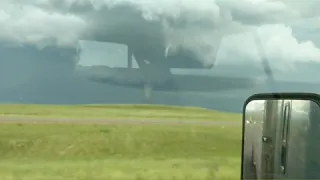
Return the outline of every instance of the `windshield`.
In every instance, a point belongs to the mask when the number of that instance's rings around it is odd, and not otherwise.
[[[7,0],[0,2],[0,103],[4,104],[0,111],[3,116],[28,115],[43,117],[49,115],[54,119],[58,116],[66,118],[71,112],[87,118],[106,119],[160,119],[166,116],[178,122],[185,119],[193,120],[219,120],[219,130],[210,131],[225,133],[222,121],[227,120],[238,125],[226,139],[217,139],[225,148],[238,149],[238,152],[228,152],[216,144],[207,145],[211,138],[216,139],[216,134],[210,134],[208,129],[194,130],[201,138],[197,139],[189,128],[187,134],[169,142],[162,141],[151,150],[145,149],[139,153],[128,148],[147,148],[142,144],[134,140],[133,144],[111,145],[129,149],[118,152],[119,156],[135,158],[156,151],[161,152],[158,158],[163,158],[169,161],[171,156],[177,158],[170,164],[152,164],[151,160],[139,160],[135,166],[140,162],[149,164],[143,168],[152,167],[155,173],[161,173],[158,166],[171,166],[170,170],[162,170],[169,174],[178,174],[199,179],[206,177],[214,165],[204,160],[216,152],[222,157],[227,153],[231,164],[240,166],[240,126],[242,107],[246,98],[255,93],[280,91],[303,92],[318,92],[320,88],[320,81],[316,78],[320,71],[320,51],[319,16],[315,8],[320,6],[320,1],[311,0],[297,1],[271,0],[157,0],[150,1],[126,0],[111,0],[81,1],[73,0],[31,1]],[[85,152],[76,150],[68,155],[58,155],[60,151],[68,154],[66,149],[74,147],[74,144],[62,144],[61,149],[50,152],[46,150],[40,162],[52,155],[53,159],[76,159]],[[37,149],[33,138],[27,140],[19,136],[23,144],[31,143],[30,147],[36,148],[6,154],[9,163],[13,157],[29,157]],[[101,147],[91,152],[90,158],[101,159],[110,158],[114,160],[118,158],[116,149],[105,150],[110,154],[104,155]],[[133,174],[120,169],[121,163],[115,169],[119,170],[118,174],[113,172],[112,178],[118,178],[145,176],[132,169]],[[202,112],[188,110],[173,112],[168,106],[195,107]],[[50,177],[61,176],[57,171],[62,170],[49,163],[46,168],[52,170]],[[180,163],[176,159],[188,157],[193,158],[192,167]],[[16,171],[23,174],[28,172],[11,167],[3,176],[9,177]],[[11,152],[11,142],[20,142],[18,139],[0,139]],[[132,105],[145,104],[136,110],[124,110],[122,104]],[[175,136],[179,137],[177,130],[166,130],[166,139]],[[97,110],[97,104],[112,105],[112,110]],[[171,147],[173,142],[188,141],[182,137],[192,139],[188,144]],[[94,109],[82,106],[80,110],[73,109],[73,105],[88,105],[96,104]],[[46,136],[44,131],[39,132],[32,127],[28,133],[38,132],[37,138]],[[199,168],[201,172],[206,171],[203,176],[190,172],[192,168]],[[36,109],[29,109],[21,104],[37,104]],[[62,134],[70,132],[59,129],[50,133]],[[174,149],[175,153],[159,146],[169,146]],[[130,128],[115,133],[138,131]],[[206,151],[192,150],[196,146],[203,147]],[[74,130],[73,135],[87,130],[81,129]],[[121,141],[131,141],[128,133],[125,139],[117,139]],[[56,143],[59,137],[45,139]],[[102,134],[108,134],[111,130],[106,130],[100,128]],[[56,105],[52,108],[42,109],[44,105]],[[59,111],[54,108],[65,109],[58,115],[52,115]],[[19,127],[9,127],[13,130],[3,131],[8,134]],[[224,164],[223,168],[233,169],[234,166]],[[229,173],[217,171],[219,177]],[[92,138],[100,139],[102,135],[96,135]],[[13,108],[7,104],[19,104]],[[147,136],[158,130],[152,129]],[[37,176],[34,171],[29,178]],[[138,138],[147,141],[141,134]],[[65,172],[66,176],[76,176]],[[123,108],[121,113],[115,110]],[[69,105],[64,108],[60,105]]]

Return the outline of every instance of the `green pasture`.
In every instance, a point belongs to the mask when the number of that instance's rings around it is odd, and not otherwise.
[[[76,179],[85,180],[152,180],[210,180],[240,179],[241,126],[204,126],[182,125],[178,126],[162,125],[130,125],[120,124],[116,125],[78,124],[39,124],[0,123],[0,179],[11,180],[72,180]],[[70,106],[0,105],[1,116],[17,116],[29,118],[33,116],[48,117],[84,117],[107,118],[111,117],[122,118],[148,118],[171,119],[179,118],[194,119],[201,117],[205,119],[233,120],[240,115],[223,113],[196,108],[186,108],[159,106],[136,105],[126,106],[106,106],[96,105]]]
[[[161,179],[178,180],[193,179],[197,180],[220,179],[238,179],[240,175],[241,128],[233,126],[225,127],[215,126],[211,127],[191,126],[161,126],[97,125],[80,125],[62,124],[58,125],[40,124],[0,124],[0,179],[12,180],[47,179],[63,180],[68,179],[83,179],[138,180]]]
[[[65,106],[59,105],[54,106],[52,105],[7,105],[2,104],[4,105],[0,105],[0,116],[22,116],[53,117],[76,118],[82,118],[98,119],[102,118],[117,119],[155,119],[168,120],[172,119],[187,120],[202,120],[225,121],[241,121],[241,115],[239,114],[226,113],[202,108],[190,107],[163,106],[159,105],[63,105]]]

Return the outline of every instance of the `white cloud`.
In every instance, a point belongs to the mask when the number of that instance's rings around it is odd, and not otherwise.
[[[0,25],[1,29],[0,34],[0,39],[6,42],[22,44],[25,43],[38,45],[43,46],[47,44],[67,45],[74,44],[78,39],[81,34],[84,33],[86,26],[86,22],[81,18],[71,14],[65,15],[58,13],[53,12],[53,13],[44,10],[35,6],[29,5],[7,4],[2,4],[0,11]]]
[[[266,57],[270,62],[273,68],[280,70],[288,70],[294,67],[292,62],[320,62],[320,50],[315,45],[312,41],[312,39],[303,41],[298,41],[293,35],[292,30],[290,27],[280,24],[273,25],[262,25],[256,29],[261,39],[261,45],[265,53]],[[238,61],[239,58],[245,60],[253,62],[261,61],[260,59],[260,55],[258,52],[258,46],[254,41],[252,33],[245,33],[243,34],[230,36],[224,44],[225,48],[222,48],[220,54],[221,59],[218,61],[225,62],[229,61],[233,62]],[[233,54],[233,59],[232,56],[229,54]]]
[[[96,38],[108,33],[129,32],[140,31],[146,35],[152,31],[158,31],[156,35],[161,36],[162,29],[167,43],[172,45],[171,53],[175,47],[182,46],[191,49],[207,63],[214,60],[217,55],[219,63],[230,62],[246,62],[259,61],[259,54],[257,54],[257,46],[254,42],[250,33],[253,29],[258,31],[267,57],[272,61],[272,66],[280,69],[284,69],[294,62],[315,61],[320,61],[320,49],[314,45],[315,36],[310,36],[302,41],[297,40],[293,32],[296,28],[300,35],[305,31],[316,33],[315,29],[319,28],[319,24],[314,20],[297,20],[305,16],[314,15],[313,11],[319,1],[315,0],[297,1],[273,0],[158,0],[41,0],[26,1],[17,0],[0,1],[0,42],[25,43],[40,45],[50,44],[67,45],[74,44],[75,40],[91,37]],[[139,14],[127,14],[122,11],[109,11],[118,4],[130,4],[142,12],[142,17],[149,21],[159,21],[159,27],[150,28],[148,24],[139,19]],[[295,29],[285,26],[283,22],[293,24]],[[130,18],[135,21],[130,24]]]
[[[318,12],[318,8],[320,5],[320,1],[316,0],[304,0],[306,1],[298,0],[294,0],[290,1],[286,0],[272,0],[272,1],[285,4],[286,6],[294,11],[299,12],[300,15],[307,17],[319,16],[320,14],[319,10]]]
[[[266,100],[252,100],[254,101],[250,101],[247,105],[246,107],[246,111],[262,110],[264,109],[265,101]]]

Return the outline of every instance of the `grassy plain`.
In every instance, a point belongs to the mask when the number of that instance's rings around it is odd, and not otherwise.
[[[11,124],[0,124],[0,179],[12,180],[47,179],[63,180],[68,179],[78,179],[136,180],[147,180],[151,179],[162,180],[179,180],[240,179],[240,162],[241,126],[211,126],[183,125],[179,126],[161,125],[129,125],[123,124],[103,125],[92,124],[88,125],[78,124],[25,124],[13,123]],[[79,106],[80,110],[75,107],[69,106],[75,112],[95,110],[101,107],[91,107]],[[50,108],[49,106],[39,107],[53,113],[56,107],[64,112],[69,112],[60,106]],[[11,107],[1,112],[20,112]],[[172,111],[194,111],[191,109],[185,110],[174,107]],[[214,112],[216,117],[225,116],[217,114],[220,112]],[[152,111],[159,111],[151,107]],[[42,118],[45,114],[39,113]],[[5,118],[4,114],[0,119]],[[110,117],[105,114],[105,118]],[[21,112],[20,116],[25,115]]]
[[[242,117],[238,114],[219,112],[202,108],[192,107],[163,106],[161,105],[63,105],[65,106],[59,105],[54,106],[52,105],[0,105],[0,116],[19,116],[42,117],[53,117],[76,118],[96,119],[98,118],[121,119],[155,119],[168,120],[172,119],[187,120],[213,120],[226,121],[224,120],[233,121],[240,121]]]

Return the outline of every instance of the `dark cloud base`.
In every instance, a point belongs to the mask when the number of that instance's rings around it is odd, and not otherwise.
[[[70,60],[74,53],[65,49],[60,50],[54,49],[47,49],[40,52],[33,48],[26,48],[19,51],[7,49],[0,52],[0,103],[17,103],[50,104],[86,104],[90,103],[101,104],[119,104],[146,103],[143,90],[138,88],[117,85],[96,83],[77,77],[73,74],[73,70],[75,62]],[[246,98],[252,94],[260,92],[285,91],[303,91],[316,92],[320,89],[320,85],[315,84],[278,82],[278,87],[267,87],[265,84],[258,87],[251,87],[247,89],[233,89],[208,92],[204,93],[200,91],[184,92],[180,89],[169,92],[158,91],[154,91],[152,95],[152,100],[147,103],[174,105],[189,106],[195,106],[232,112],[241,112],[243,104]],[[213,86],[219,87],[225,86],[224,81],[215,80]],[[209,82],[205,79],[196,79],[196,84],[204,84]],[[193,83],[190,81],[181,81],[181,85]],[[219,71],[228,71],[224,70],[219,69]],[[251,76],[257,75],[253,73]]]

